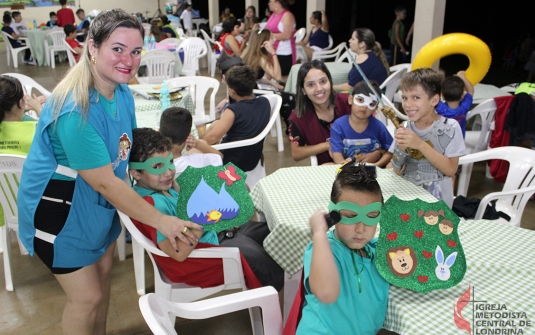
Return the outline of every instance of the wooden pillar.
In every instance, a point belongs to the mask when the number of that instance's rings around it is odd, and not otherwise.
[[[314,11],[320,10],[325,10],[325,0],[307,0],[306,9],[307,17],[307,21],[306,28],[308,33],[312,28],[312,24],[311,26],[309,19]],[[296,27],[296,29],[302,28],[300,27]]]
[[[220,23],[219,22],[219,13],[220,15],[219,6],[219,1],[217,0],[208,0],[208,8],[209,24],[212,29],[216,24]]]
[[[415,16],[414,25],[413,41],[411,55],[411,62],[418,52],[426,43],[439,36],[443,35],[444,18],[445,12],[446,0],[416,0]],[[436,62],[433,67],[437,71],[439,67],[439,62]],[[406,27],[408,33],[410,27]]]

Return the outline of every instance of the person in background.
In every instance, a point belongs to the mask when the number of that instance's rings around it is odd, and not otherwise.
[[[269,7],[270,6],[266,7],[265,12],[265,16],[262,20],[261,22],[263,23],[268,21],[268,20],[272,13],[271,12],[269,8]]]
[[[167,16],[165,15],[161,15],[160,18],[161,21],[163,26],[162,28],[167,38],[179,38],[179,34],[178,33],[172,25],[171,25],[169,20]]]
[[[90,19],[86,17],[85,12],[83,9],[79,8],[76,12],[76,15],[81,22],[80,23],[77,28],[77,32],[83,34],[77,38],[80,42],[84,42],[90,25]]]
[[[389,76],[389,66],[386,57],[379,46],[376,42],[374,33],[369,28],[357,28],[353,33],[351,38],[349,41],[350,49],[352,52],[357,54],[356,62],[369,80],[373,80],[380,84]],[[348,76],[348,83],[338,84],[334,86],[334,90],[341,91],[351,91],[356,84],[361,81],[364,80],[355,66],[352,66]]]
[[[466,78],[465,71],[459,71],[455,76],[447,77],[442,84],[442,96],[444,101],[439,101],[436,110],[437,114],[441,115],[447,118],[454,119],[458,122],[462,130],[463,138],[465,137],[466,129],[466,116],[471,108],[473,100],[474,88],[470,81]]]
[[[239,57],[241,56],[242,52],[245,48],[250,34],[245,34],[241,42],[237,42],[236,36],[240,35],[240,30],[241,22],[235,19],[231,19],[224,22],[222,26],[223,29],[219,41],[225,52],[230,56],[235,55]]]
[[[443,200],[451,208],[454,199],[452,178],[458,170],[459,157],[467,154],[460,125],[457,121],[438,115],[435,110],[440,98],[443,76],[430,68],[421,68],[404,74],[400,82],[402,105],[409,119],[405,127],[397,129],[394,137],[395,141],[388,150],[393,153],[392,163],[395,173],[402,176],[414,184],[422,187],[438,199]]]
[[[22,30],[30,29],[28,25],[24,22],[22,20],[22,16],[20,12],[16,11],[15,11],[13,12],[12,13],[12,18],[13,20],[11,26],[15,33],[20,35]],[[38,27],[33,27],[36,28]]]
[[[79,63],[71,68],[52,93],[41,114],[32,146],[24,164],[18,193],[19,219],[19,236],[30,255],[36,254],[51,271],[67,295],[67,301],[62,319],[63,334],[105,334],[108,309],[110,300],[111,272],[115,242],[121,231],[116,209],[163,232],[176,250],[177,238],[187,243],[196,236],[188,229],[203,229],[199,225],[162,214],[138,195],[124,182],[132,141],[132,129],[136,128],[135,107],[131,92],[125,84],[135,75],[141,61],[144,31],[141,23],[130,14],[120,9],[102,11],[90,26],[87,43]]]
[[[50,12],[49,15],[50,20],[46,23],[46,26],[51,27],[55,26],[59,26],[57,22],[57,16],[55,12]]]
[[[78,63],[83,52],[83,47],[76,39],[77,32],[77,28],[74,25],[68,24],[63,28],[66,36],[66,41],[75,52],[73,55],[76,61],[76,63]]]
[[[230,12],[230,8],[228,6],[226,7],[225,7],[220,16],[220,22],[224,22],[234,18],[234,14]]]
[[[17,40],[22,37],[22,35],[15,33],[11,27],[12,21],[12,17],[8,14],[3,14],[3,26],[1,30],[12,37],[14,39],[9,39],[9,42],[13,48],[18,48],[26,46],[25,41],[23,40]],[[30,49],[26,49],[24,56],[24,63],[31,65],[36,65],[35,61],[31,59],[32,55]]]
[[[220,69],[221,73],[221,83],[226,85],[226,74],[229,70],[235,66],[243,66],[244,64],[241,58],[236,56],[230,56],[225,52],[220,55],[221,56],[217,59],[217,63]],[[237,102],[228,94],[228,84],[227,86],[227,91],[226,98],[222,99],[215,108],[216,114],[216,118],[218,119],[223,111],[227,109],[228,105]]]
[[[174,16],[181,17],[181,15],[185,9],[185,6],[187,2],[187,0],[177,0],[177,2],[176,6],[175,11],[173,14]]]
[[[269,18],[265,27],[272,32],[276,40],[274,46],[281,68],[281,73],[284,80],[286,79],[292,66],[296,61],[295,39],[294,38],[296,21],[294,15],[289,10],[289,2],[286,0],[271,0],[268,5],[272,14]]]
[[[389,32],[390,40],[390,45],[392,61],[392,65],[400,64],[407,62],[408,56],[407,50],[405,47],[406,37],[405,26],[403,21],[406,17],[406,8],[400,5],[395,8],[395,13],[396,17]]]
[[[254,28],[258,28],[258,25],[259,19],[256,15],[256,8],[253,6],[249,6],[246,11],[246,13],[243,19],[244,24],[244,28],[245,32],[250,31]]]
[[[190,3],[186,3],[185,5],[185,9],[182,13],[180,17],[182,21],[182,25],[184,30],[185,30],[186,36],[193,36],[192,28],[193,29],[192,15],[191,10],[192,12],[192,4]]]
[[[348,103],[349,95],[341,93],[334,94],[331,75],[324,63],[320,60],[305,62],[300,68],[297,77],[296,108],[289,117],[289,128],[292,157],[296,162],[312,156],[317,156],[318,164],[333,162],[329,152],[331,147],[329,142],[331,127],[334,121],[340,117],[351,113],[351,107]]]
[[[66,24],[70,24],[74,25],[75,23],[75,18],[72,9],[68,8],[67,5],[67,0],[59,0],[60,6],[61,4],[61,8],[57,13],[57,19],[58,25],[63,28]]]
[[[166,38],[167,38],[167,36],[164,32],[162,28],[162,23],[160,19],[155,18],[151,20],[151,25],[149,38],[150,37],[154,36],[154,38],[158,43],[162,40]]]
[[[310,18],[310,22],[313,26],[309,34],[307,34],[303,40],[296,45],[304,46],[303,47],[308,58],[308,59],[312,59],[312,55],[314,51],[319,51],[326,48],[329,44],[329,27],[326,15],[324,10],[320,11],[314,11]]]

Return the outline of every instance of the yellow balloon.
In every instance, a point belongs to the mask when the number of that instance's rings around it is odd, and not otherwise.
[[[443,57],[454,54],[461,54],[466,55],[469,59],[470,64],[466,72],[467,79],[474,85],[480,82],[487,73],[491,63],[491,55],[490,50],[486,44],[480,39],[472,35],[463,33],[451,33],[436,38],[429,42],[423,47],[419,51],[412,63],[412,70],[427,67],[431,67],[435,61]]]

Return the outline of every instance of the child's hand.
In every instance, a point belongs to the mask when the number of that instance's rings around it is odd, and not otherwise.
[[[193,135],[189,134],[186,140],[186,150],[189,150],[196,147],[198,141]]]
[[[326,213],[324,211],[318,210],[310,217],[309,222],[310,228],[311,226],[312,235],[314,235],[318,233],[325,235],[328,231],[328,227],[327,223],[325,219],[325,215]]]
[[[377,162],[381,157],[381,150],[375,150],[375,151],[365,154],[356,159],[356,162],[373,163]]]
[[[458,71],[456,75],[462,78],[463,77],[465,77],[466,71]]]
[[[410,148],[417,149],[424,143],[422,139],[415,133],[411,129],[399,128],[396,132],[394,137],[398,145],[401,150],[406,150],[406,148]]]

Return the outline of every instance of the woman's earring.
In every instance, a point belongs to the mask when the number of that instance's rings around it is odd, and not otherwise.
[[[98,63],[97,62],[96,59],[92,54],[91,58],[91,62],[94,64]]]

